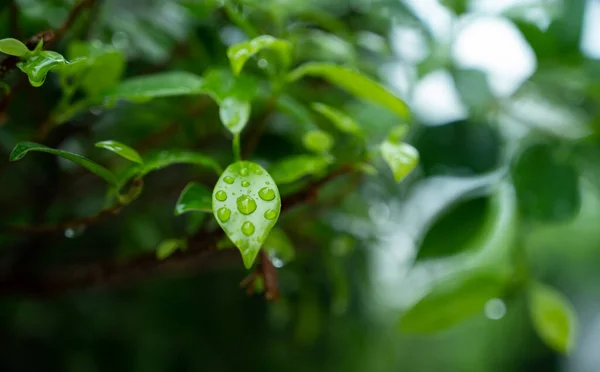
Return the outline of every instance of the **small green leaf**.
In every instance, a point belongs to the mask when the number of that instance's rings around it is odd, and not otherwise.
[[[47,147],[43,145],[31,142],[19,142],[14,148],[9,157],[10,161],[16,161],[22,159],[29,151],[35,151],[49,153],[61,157],[74,162],[82,166],[102,178],[111,185],[116,186],[117,182],[116,177],[109,170],[94,162],[82,156],[72,153]]]
[[[273,178],[279,184],[286,184],[291,183],[307,175],[319,175],[325,172],[330,163],[328,159],[324,157],[315,155],[298,155],[286,158],[285,158],[274,164],[270,167],[270,171]]]
[[[280,55],[284,68],[289,66],[291,58],[291,44],[287,41],[279,39],[269,35],[261,35],[249,41],[242,42],[231,46],[227,49],[227,54],[231,64],[231,70],[238,76],[247,60],[264,49],[269,49],[277,51]]]
[[[530,289],[529,296],[529,304],[530,314],[535,330],[543,341],[551,348],[561,353],[568,354],[573,348],[577,331],[578,324],[575,312],[571,304],[566,297],[554,289],[541,283],[534,283]]]
[[[212,211],[212,198],[210,190],[203,185],[195,182],[190,182],[182,191],[175,207],[175,215],[180,215],[184,213],[193,211],[210,212]]]
[[[323,78],[340,87],[359,98],[376,103],[391,110],[403,118],[408,118],[409,112],[405,103],[377,82],[362,74],[352,69],[342,66],[333,64],[318,62],[309,62],[297,68],[289,73],[287,79],[290,82],[295,81],[306,75]]]
[[[28,75],[29,81],[32,86],[37,87],[41,86],[44,82],[49,71],[68,64],[70,63],[60,54],[52,51],[41,51],[31,55],[23,61],[17,63],[17,66],[20,70]]]
[[[163,260],[170,256],[177,251],[177,249],[185,250],[187,247],[185,240],[179,239],[169,239],[162,242],[158,247],[156,251],[156,256],[158,260]]]
[[[234,97],[227,97],[221,103],[219,112],[220,118],[224,126],[233,134],[238,134],[243,130],[249,119],[251,111],[251,107],[250,102],[241,100]]]
[[[226,234],[241,252],[244,264],[247,269],[251,267],[259,251],[279,217],[281,206],[281,201],[279,191],[275,182],[266,170],[256,163],[245,161],[241,161],[232,164],[222,173],[214,188],[212,198],[212,209],[215,218]]]
[[[26,45],[20,41],[16,39],[10,38],[6,38],[4,39],[0,39],[0,52],[9,55],[20,57],[24,57],[30,52]]]
[[[431,291],[405,313],[398,324],[403,332],[428,334],[447,329],[478,313],[483,313],[485,303],[491,299],[500,296],[503,288],[503,282],[497,277],[482,273],[475,273],[467,275],[462,274],[459,276],[438,282]]]
[[[204,80],[200,77],[192,73],[180,71],[170,71],[151,75],[138,76],[130,78],[123,81],[107,92],[103,96],[105,100],[127,99],[137,101],[149,100],[153,98],[173,96],[201,94],[205,93],[204,86]]]
[[[339,110],[329,106],[322,103],[314,103],[310,106],[315,110],[324,116],[334,124],[337,129],[343,132],[355,135],[359,135],[363,132],[359,126],[350,116]]]
[[[408,144],[404,143],[396,144],[389,141],[384,141],[380,147],[381,155],[392,171],[396,182],[400,182],[417,166],[419,159],[419,154],[415,148]]]
[[[312,152],[319,154],[327,154],[331,149],[334,143],[334,140],[332,136],[326,132],[319,130],[313,130],[304,134],[302,141],[306,149]]]
[[[128,146],[116,141],[110,140],[106,141],[102,141],[95,144],[96,147],[105,149],[111,151],[124,158],[131,161],[141,164],[143,163],[141,156],[135,150]]]
[[[265,242],[263,248],[271,260],[274,266],[279,268],[292,261],[295,259],[295,250],[290,240],[283,230],[277,228],[273,228]]]

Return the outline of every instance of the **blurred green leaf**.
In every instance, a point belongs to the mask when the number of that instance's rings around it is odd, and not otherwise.
[[[289,82],[293,82],[305,76],[310,76],[323,78],[345,90],[359,98],[373,102],[389,109],[405,119],[409,118],[409,110],[405,103],[377,82],[355,70],[342,66],[333,64],[318,62],[309,62],[297,68],[289,73],[287,79]]]
[[[557,351],[564,354],[568,354],[574,347],[578,323],[574,309],[568,300],[563,295],[552,288],[541,283],[535,283],[530,287],[529,298],[529,303],[530,315],[535,329],[540,337],[548,346]]]
[[[24,57],[30,52],[26,45],[16,39],[10,38],[6,38],[4,39],[0,39],[0,52],[9,55],[20,57]]]
[[[485,303],[492,298],[500,297],[504,283],[497,277],[482,273],[463,273],[436,283],[432,289],[418,302],[403,315],[398,326],[404,332],[429,334],[447,329],[478,313],[483,313]]]
[[[301,126],[303,130],[311,130],[317,128],[317,126],[315,123],[310,111],[301,103],[294,98],[288,95],[283,94],[277,98],[277,105],[278,109],[285,113],[289,115],[297,121],[297,124]]]
[[[332,136],[326,132],[319,130],[313,130],[305,133],[302,139],[304,145],[306,149],[312,152],[319,154],[327,154],[330,150],[334,144],[334,140]]]
[[[116,141],[110,140],[102,141],[95,144],[96,147],[105,149],[111,151],[120,156],[126,159],[139,164],[143,164],[143,161],[140,155],[135,150],[128,146]]]
[[[539,144],[527,148],[518,158],[512,168],[512,176],[515,186],[521,212],[525,217],[546,222],[562,222],[572,219],[579,211],[581,203],[579,188],[579,176],[575,167],[567,158],[561,159],[552,145],[548,144]]]
[[[326,105],[322,103],[312,103],[311,107],[318,112],[324,116],[334,124],[337,129],[343,132],[356,135],[360,135],[362,131],[358,124],[348,115],[341,111],[330,106]]]
[[[272,178],[279,184],[286,184],[291,183],[307,175],[320,175],[325,172],[329,165],[329,160],[323,156],[311,155],[298,155],[289,157],[280,160],[269,168]]]
[[[409,144],[403,143],[396,144],[388,140],[383,142],[380,146],[381,155],[392,171],[396,182],[400,182],[417,166],[419,159],[419,154],[417,150]]]
[[[30,55],[23,61],[17,63],[17,67],[28,76],[30,84],[35,87],[40,87],[45,81],[47,74],[52,70],[63,66],[69,63],[61,54],[51,51],[40,51]]]
[[[278,228],[273,228],[266,240],[263,246],[263,249],[268,255],[275,267],[279,268],[282,267],[295,259],[295,251],[292,243],[284,231]]]
[[[351,63],[356,61],[357,55],[353,45],[336,35],[317,29],[302,29],[295,32],[292,38],[295,45],[295,60],[304,61],[323,61],[343,63]]]
[[[220,118],[224,126],[233,134],[239,134],[244,128],[249,120],[251,109],[250,102],[240,100],[234,97],[227,97],[221,103],[219,112]]]
[[[28,152],[33,151],[49,153],[66,159],[82,166],[102,178],[111,185],[116,186],[117,182],[116,177],[109,170],[94,162],[82,156],[72,153],[47,147],[43,145],[31,142],[19,142],[14,148],[9,157],[10,161],[16,161],[22,159]]]
[[[158,247],[156,251],[156,256],[158,260],[163,260],[175,253],[178,249],[185,250],[187,247],[185,240],[179,239],[169,239],[162,242]]]
[[[269,35],[261,35],[249,41],[245,41],[231,46],[227,49],[227,54],[231,64],[232,71],[238,76],[247,60],[264,49],[270,49],[278,52],[281,58],[284,69],[290,64],[291,58],[291,45],[288,41],[276,38]]]
[[[138,76],[127,79],[122,82],[103,94],[104,99],[109,101],[119,99],[125,99],[137,101],[149,100],[153,98],[160,97],[201,94],[205,93],[204,86],[204,82],[202,78],[192,73],[179,71],[168,71],[150,75]]]
[[[182,191],[176,204],[175,211],[175,215],[181,215],[181,214],[193,211],[208,212],[212,212],[212,198],[211,191],[203,185],[195,182],[190,182]]]
[[[90,96],[95,96],[108,89],[116,85],[120,80],[125,68],[125,57],[118,49],[98,42],[71,42],[67,54],[72,61],[78,58],[83,58],[84,63],[77,78],[77,84]]]
[[[273,179],[266,170],[256,163],[244,161],[231,164],[221,175],[214,188],[212,198],[212,209],[215,218],[226,234],[240,251],[246,268],[251,267],[259,251],[279,217],[281,206],[281,200],[278,188]]]

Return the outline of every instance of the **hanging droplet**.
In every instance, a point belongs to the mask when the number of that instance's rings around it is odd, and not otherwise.
[[[243,214],[248,215],[252,213],[256,210],[257,206],[256,202],[251,197],[244,195],[243,195],[237,198],[237,206],[239,211]]]
[[[275,219],[276,218],[278,214],[277,211],[270,209],[266,211],[265,210],[264,216],[266,219],[271,220]]]
[[[255,227],[253,223],[249,221],[247,221],[243,223],[242,228],[242,232],[247,236],[251,236],[255,231]]]
[[[220,190],[216,192],[215,197],[218,201],[225,201],[227,199],[227,195],[225,191]]]
[[[258,193],[260,198],[266,201],[270,201],[274,199],[275,197],[275,193],[273,189],[266,187],[265,187],[258,191]]]
[[[220,221],[224,223],[228,221],[231,215],[231,211],[227,208],[226,207],[222,207],[217,211],[217,215]]]

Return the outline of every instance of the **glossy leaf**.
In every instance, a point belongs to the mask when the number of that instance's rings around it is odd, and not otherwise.
[[[275,267],[282,267],[295,259],[295,251],[292,243],[288,237],[282,229],[273,228],[265,242],[263,248],[268,255]]]
[[[12,38],[6,38],[4,39],[0,39],[0,52],[9,55],[20,57],[24,57],[30,52],[26,45],[20,41],[16,39]]]
[[[303,65],[290,72],[287,77],[288,81],[292,82],[306,76],[320,77],[327,80],[361,99],[375,103],[387,108],[404,118],[408,118],[409,112],[405,103],[377,82],[362,74],[352,69],[342,66],[333,64],[317,62],[311,62]]]
[[[170,71],[151,75],[137,76],[125,80],[104,94],[104,99],[109,101],[119,99],[125,99],[137,101],[149,100],[153,98],[183,95],[188,95],[201,94],[205,93],[204,86],[204,82],[202,78],[192,73],[180,71]]]
[[[71,42],[67,54],[71,61],[81,57],[84,62],[79,69],[80,74],[77,78],[77,84],[90,96],[95,96],[104,91],[116,85],[120,80],[125,68],[125,57],[119,50],[111,46],[103,44],[99,42],[91,42],[87,43],[81,42]]]
[[[226,97],[221,103],[219,113],[221,121],[226,128],[233,134],[238,134],[243,130],[249,119],[251,111],[251,107],[250,102],[244,101],[234,97]]]
[[[326,132],[319,130],[313,130],[305,133],[302,139],[304,145],[306,149],[312,152],[319,154],[327,154],[331,149],[334,143],[334,140],[332,136]]]
[[[389,141],[384,141],[380,147],[381,155],[392,171],[396,182],[400,182],[417,166],[419,159],[419,154],[415,148],[408,144],[402,143],[397,144]]]
[[[265,49],[270,49],[278,52],[281,58],[284,68],[289,65],[291,57],[291,45],[288,41],[276,38],[269,35],[261,35],[249,41],[246,41],[230,46],[227,51],[228,58],[229,58],[232,70],[236,75],[240,73],[246,61],[256,54]]]
[[[286,158],[285,158],[274,164],[270,168],[271,175],[278,184],[288,184],[300,179],[305,176],[310,175],[320,175],[326,171],[330,161],[325,157],[314,155],[298,155]]]
[[[95,144],[96,147],[105,149],[111,151],[120,156],[126,159],[139,164],[143,163],[141,156],[135,150],[128,146],[116,141],[110,140],[106,141],[102,141]]]
[[[195,182],[190,182],[182,191],[175,207],[175,215],[180,215],[184,213],[193,211],[208,212],[212,212],[212,198],[211,191],[203,185]]]
[[[566,354],[570,352],[574,346],[577,329],[577,319],[573,308],[568,299],[554,289],[541,283],[536,283],[530,288],[529,299],[529,303],[530,315],[535,329],[539,336],[548,346],[557,351]]]
[[[520,210],[524,216],[532,219],[547,222],[562,222],[567,221],[575,217],[579,211],[581,204],[581,198],[579,190],[579,176],[575,167],[568,159],[560,159],[551,145],[535,145],[522,153],[512,168],[512,175],[518,197]]]
[[[266,170],[256,163],[245,161],[241,161],[232,164],[222,173],[214,188],[212,196],[212,207],[215,218],[226,234],[241,252],[244,264],[247,269],[251,267],[259,251],[279,217],[281,206],[281,201],[278,188],[273,179]]]
[[[68,64],[69,63],[61,54],[51,51],[41,51],[31,55],[25,60],[17,63],[17,67],[23,72],[28,75],[29,81],[32,86],[37,87],[41,86],[45,81],[47,75],[51,70]]]
[[[117,185],[116,177],[109,170],[98,164],[80,155],[47,147],[43,145],[31,142],[19,142],[14,148],[9,157],[10,161],[16,161],[22,159],[28,152],[33,151],[49,153],[69,160],[82,166],[102,178],[111,185]]]
[[[474,273],[469,275],[465,274],[438,282],[427,294],[404,314],[399,324],[401,330],[408,333],[422,333],[427,334],[447,329],[478,313],[483,313],[485,303],[489,300],[500,296],[503,288],[503,282],[494,276],[482,273]]]
[[[156,256],[158,260],[163,260],[170,256],[174,253],[179,249],[183,250],[187,249],[185,240],[179,239],[169,239],[162,242],[158,247],[156,251]]]
[[[313,109],[321,114],[334,124],[337,129],[343,132],[356,135],[360,135],[362,131],[358,124],[348,115],[343,112],[339,110],[329,106],[322,103],[313,103],[311,106]]]

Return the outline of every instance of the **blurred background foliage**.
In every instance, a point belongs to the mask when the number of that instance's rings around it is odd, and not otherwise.
[[[227,47],[246,39],[244,24],[294,43],[294,63],[318,60],[348,65],[380,80],[411,107],[412,117],[406,139],[420,151],[420,166],[398,185],[383,164],[374,163],[379,176],[352,174],[324,186],[315,204],[294,209],[277,222],[285,234],[275,244],[293,245],[296,258],[279,269],[281,300],[271,303],[258,296],[246,296],[239,284],[246,274],[240,262],[213,270],[155,277],[115,288],[76,291],[41,300],[7,294],[0,302],[0,370],[5,371],[163,371],[167,370],[346,371],[597,371],[600,364],[600,304],[598,260],[600,249],[600,157],[598,134],[600,67],[600,1],[588,0],[241,0],[229,3],[234,14],[216,0],[107,0],[94,2],[54,49],[71,59],[82,53],[80,41],[94,40],[114,51],[106,68],[93,73],[94,84],[162,71],[183,70],[201,75],[212,68],[228,68]],[[105,204],[105,189],[94,176],[67,162],[41,154],[26,162],[8,164],[8,155],[17,142],[33,137],[61,99],[59,76],[51,74],[41,89],[22,84],[6,112],[0,116],[0,220],[4,224],[53,222],[94,214]],[[120,213],[86,229],[68,229],[52,236],[0,234],[0,273],[6,276],[23,246],[34,246],[39,267],[116,257],[124,260],[155,249],[161,243],[211,224],[200,215],[172,216],[180,192],[191,179],[212,186],[215,176],[181,164],[146,177],[143,195]],[[219,122],[218,106],[208,98],[191,96],[94,107],[67,120],[47,137],[51,146],[88,156],[113,169],[125,169],[126,161],[94,147],[94,142],[112,139],[128,144],[145,156],[161,149],[196,149],[226,164],[230,159],[230,138]],[[312,102],[325,102],[348,113],[363,129],[370,144],[379,143],[401,120],[386,110],[354,100],[336,87],[312,81],[288,86],[287,93],[300,103],[300,111],[280,102],[270,115],[267,96],[255,99],[248,132],[264,119],[267,123],[250,158],[268,164],[288,155],[304,153],[298,127],[316,122],[319,128],[332,130],[325,118],[306,112]],[[59,28],[76,2],[64,0],[19,0],[0,3],[0,36],[24,40],[42,30]],[[342,133],[336,133],[335,158],[348,162],[358,158],[356,143]],[[276,64],[268,57],[248,61],[247,71],[259,79]],[[18,70],[4,80],[13,87],[21,76]]]

